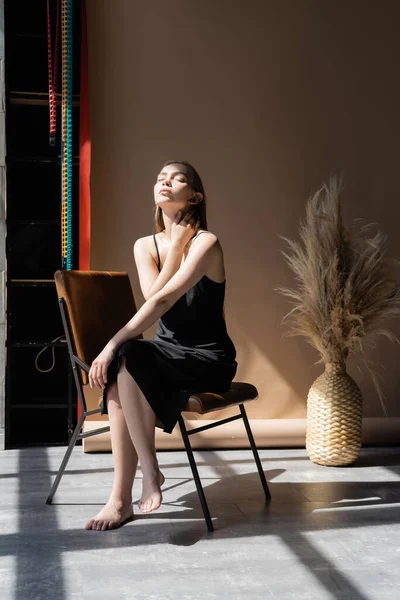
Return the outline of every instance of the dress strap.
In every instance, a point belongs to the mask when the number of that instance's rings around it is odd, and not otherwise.
[[[158,259],[158,269],[160,272],[160,256],[158,246],[156,239],[155,234],[153,234],[153,237],[155,245],[157,251]]]
[[[207,233],[209,231],[205,230],[207,231],[201,231],[195,234],[191,239],[192,243],[194,239],[203,233]]]

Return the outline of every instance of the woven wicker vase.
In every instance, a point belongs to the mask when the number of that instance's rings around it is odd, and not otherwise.
[[[351,377],[347,374],[345,364],[339,363],[330,363],[325,366],[325,372],[315,380],[309,391],[307,402],[307,420],[306,447],[309,458],[315,463],[327,466],[342,466],[347,465],[355,461],[359,455],[361,444],[362,420],[362,397],[360,389]]]

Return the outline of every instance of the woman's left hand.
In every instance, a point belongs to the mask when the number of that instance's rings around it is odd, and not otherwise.
[[[88,376],[90,387],[93,388],[93,384],[101,390],[104,389],[105,385],[107,382],[107,370],[109,365],[116,354],[116,350],[111,349],[106,346],[102,351],[96,358],[92,363]]]

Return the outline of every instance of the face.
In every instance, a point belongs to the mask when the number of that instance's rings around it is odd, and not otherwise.
[[[189,184],[187,167],[185,165],[175,164],[165,166],[158,175],[156,183],[154,187],[154,193],[155,203],[163,209],[168,209],[169,206],[173,207],[175,211],[185,209],[188,205],[188,200],[194,197],[195,193]]]

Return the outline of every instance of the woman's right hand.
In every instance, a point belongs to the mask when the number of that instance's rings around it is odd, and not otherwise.
[[[195,234],[198,227],[198,223],[196,218],[194,216],[194,209],[190,208],[184,217],[182,219],[182,211],[179,211],[176,216],[174,223],[172,223],[171,232],[171,243],[182,248],[186,247],[185,246]]]

